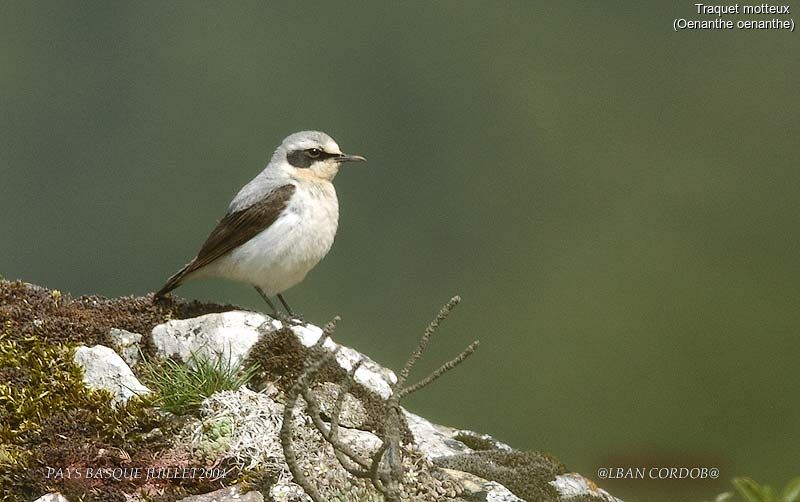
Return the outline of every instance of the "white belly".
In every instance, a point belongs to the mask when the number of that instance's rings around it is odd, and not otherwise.
[[[299,186],[281,215],[272,225],[247,242],[211,263],[202,270],[204,276],[215,276],[253,284],[263,289],[266,294],[271,296],[286,290],[303,280],[306,275],[330,251],[338,226],[338,201],[332,183],[323,185]]]

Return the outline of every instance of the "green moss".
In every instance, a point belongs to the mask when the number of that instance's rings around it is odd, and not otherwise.
[[[108,334],[112,327],[148,334],[153,326],[167,318],[199,315],[207,312],[230,310],[225,306],[170,302],[162,305],[153,305],[150,298],[125,298],[114,300],[97,297],[71,298],[63,293],[20,282],[0,281],[0,500],[29,500],[50,491],[61,491],[70,501],[93,500],[124,501],[125,495],[140,487],[141,480],[119,480],[58,477],[46,469],[109,468],[140,468],[185,465],[187,459],[159,458],[171,445],[164,439],[177,424],[168,421],[144,400],[132,400],[115,408],[110,393],[88,389],[82,384],[82,370],[73,363],[74,348],[78,345],[111,344]],[[176,495],[207,491],[219,485],[206,480],[184,480],[164,479],[151,484],[154,493],[164,494],[151,499],[174,500]],[[163,434],[146,434],[159,427]]]
[[[557,490],[549,483],[554,480],[556,476],[565,472],[564,466],[554,458],[548,454],[530,451],[522,452],[515,451],[511,452],[495,450],[491,451],[479,451],[472,453],[439,458],[434,461],[436,466],[468,472],[485,479],[498,482],[506,487],[519,497],[529,501],[556,502],[560,500]]]
[[[471,449],[476,451],[491,450],[496,450],[496,445],[492,440],[484,438],[474,433],[472,433],[461,431],[453,438],[461,442]]]
[[[100,445],[130,449],[136,433],[148,431],[161,424],[158,416],[140,401],[132,401],[124,405],[113,407],[110,393],[86,389],[82,382],[82,372],[72,361],[73,349],[61,344],[46,344],[31,336],[14,339],[11,331],[5,331],[0,340],[0,371],[5,377],[0,383],[0,441],[3,446],[5,463],[10,469],[0,469],[0,493],[9,498],[14,494],[42,492],[51,487],[46,475],[46,467],[67,466],[81,460],[70,455],[80,443],[90,442],[99,449]]]

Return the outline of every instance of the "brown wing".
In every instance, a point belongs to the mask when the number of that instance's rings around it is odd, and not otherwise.
[[[233,249],[243,244],[268,227],[275,221],[286,206],[295,189],[295,185],[287,184],[275,189],[264,199],[242,210],[227,214],[217,225],[208,237],[195,258],[169,279],[163,288],[156,293],[155,298],[161,297],[179,286],[186,275],[207,265]]]

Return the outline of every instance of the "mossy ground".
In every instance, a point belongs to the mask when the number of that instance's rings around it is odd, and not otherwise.
[[[479,451],[496,449],[495,443],[491,440],[483,437],[479,435],[462,431],[455,435],[454,439],[464,444],[473,450]]]
[[[71,360],[75,345],[112,345],[108,331],[113,327],[148,335],[154,325],[172,318],[182,318],[229,310],[234,307],[190,302],[166,302],[156,306],[149,297],[110,299],[92,296],[73,299],[59,292],[24,283],[0,280],[0,500],[28,500],[52,490],[59,490],[71,500],[125,500],[125,495],[148,481],[153,500],[173,500],[177,494],[204,491],[221,486],[221,482],[204,479],[86,479],[87,468],[141,468],[187,466],[187,458],[170,458],[168,454],[170,428],[176,426],[142,401],[133,401],[124,406],[112,407],[109,393],[88,390],[83,385],[81,371]],[[63,470],[60,476],[47,468]],[[83,475],[79,478],[74,475],[79,467]],[[162,434],[149,434],[157,427]]]
[[[0,280],[0,500],[30,500],[48,491],[60,491],[71,501],[125,501],[127,494],[137,491],[154,501],[174,500],[184,495],[211,491],[237,479],[265,494],[275,479],[272,474],[234,472],[223,479],[111,479],[86,478],[86,468],[134,469],[192,467],[198,459],[182,454],[169,442],[181,424],[157,412],[149,403],[139,399],[114,408],[109,393],[87,390],[82,383],[81,370],[73,364],[72,356],[77,345],[113,345],[108,333],[113,327],[143,334],[143,352],[151,353],[150,332],[154,326],[167,320],[233,310],[233,306],[176,301],[153,304],[150,296],[113,299],[91,296],[76,298],[26,283]],[[554,458],[535,452],[504,452],[493,450],[452,457],[439,465],[469,472],[499,482],[527,500],[558,500],[550,481],[565,469]],[[280,330],[260,339],[247,364],[258,363],[261,383],[272,382],[285,392],[301,372],[310,353],[294,336]],[[363,427],[380,434],[386,411],[383,399],[360,386],[353,386],[350,392],[364,405],[368,418]],[[324,366],[315,379],[321,382],[340,382],[346,373],[334,363]],[[464,437],[473,448],[490,450],[491,442]],[[403,424],[405,440],[412,438],[407,427]],[[84,474],[78,478],[74,475],[78,469]]]
[[[530,451],[521,452],[517,451],[486,450],[470,453],[438,458],[433,463],[438,466],[467,472],[488,480],[495,481],[503,485],[519,497],[527,501],[556,502],[562,500],[557,491],[550,483],[558,475],[566,472],[564,466],[556,459],[548,454]]]

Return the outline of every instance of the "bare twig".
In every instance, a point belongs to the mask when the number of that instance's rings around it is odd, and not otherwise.
[[[362,361],[358,361],[351,369],[346,377],[340,385],[333,409],[331,411],[331,422],[329,428],[330,443],[333,445],[338,443],[338,432],[339,420],[346,395],[349,391],[354,381],[354,376],[356,372],[362,365]],[[359,478],[370,478],[370,472],[357,467],[369,467],[360,464],[355,460],[348,456],[334,446],[334,453],[341,466],[352,475]]]
[[[295,482],[302,487],[305,492],[315,502],[325,502],[324,498],[313,483],[306,477],[299,465],[292,444],[292,419],[297,400],[303,389],[308,387],[309,382],[322,366],[335,356],[338,351],[332,351],[315,360],[306,362],[305,367],[287,393],[287,401],[285,405],[281,428],[279,434],[285,459]],[[337,315],[325,326],[323,333],[313,347],[318,350],[323,346],[327,338],[329,338],[335,329],[336,323],[339,319]]]
[[[339,321],[341,321],[341,317],[339,315],[335,315],[323,328],[323,336],[332,337],[333,334]]]
[[[473,354],[479,343],[477,340],[473,342],[463,351],[454,358],[441,366],[422,380],[410,386],[402,388],[399,393],[399,398],[402,398],[427,386],[448,371],[456,367]]]
[[[383,445],[386,446],[387,459],[388,471],[383,477],[383,489],[379,489],[386,499],[391,502],[399,500],[399,488],[404,476],[401,453],[401,425],[400,416],[401,410],[399,404],[399,394],[394,392],[389,402],[384,427]],[[383,459],[378,459],[379,462]]]
[[[338,316],[331,320],[323,330],[323,334],[314,346],[305,367],[287,393],[287,399],[280,435],[285,457],[295,481],[316,502],[324,501],[319,491],[300,469],[292,445],[292,417],[298,398],[302,395],[306,403],[305,411],[324,440],[330,444],[339,463],[348,473],[358,478],[369,479],[374,487],[388,502],[399,502],[404,476],[402,438],[403,411],[399,403],[402,398],[427,386],[468,358],[478,346],[477,340],[455,357],[418,382],[410,386],[405,385],[410,371],[425,351],[433,335],[441,323],[460,302],[460,296],[454,296],[428,325],[415,349],[410,356],[392,387],[392,395],[385,401],[380,434],[381,446],[369,457],[359,455],[348,445],[339,440],[339,423],[345,398],[355,380],[355,373],[362,363],[355,364],[341,384],[331,412],[330,424],[326,424],[322,418],[319,402],[311,388],[311,382],[322,366],[335,357],[338,350],[322,353],[322,347],[335,329]]]
[[[417,347],[412,353],[408,360],[401,371],[398,380],[397,386],[402,387],[411,370],[414,365],[424,352],[432,336],[442,321],[447,318],[450,313],[461,301],[461,297],[457,295],[449,300],[447,304],[444,305],[435,318],[431,321],[423,334]]]
[[[315,502],[325,502],[325,500],[315,486],[306,477],[299,465],[292,444],[292,424],[293,414],[299,393],[299,383],[301,383],[301,377],[297,381],[291,388],[287,396],[287,401],[285,405],[279,436],[287,465],[294,479],[294,482],[301,486],[306,494]]]
[[[307,387],[302,390],[303,397],[306,401],[306,409],[314,424],[324,439],[328,442],[335,448],[355,462],[365,468],[369,468],[369,463],[353,451],[349,446],[334,439],[331,434],[330,427],[325,424],[321,417],[320,410],[318,402],[312,392]]]

